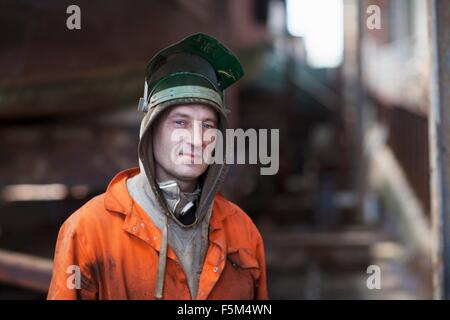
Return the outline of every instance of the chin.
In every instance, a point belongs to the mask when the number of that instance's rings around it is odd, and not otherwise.
[[[177,176],[185,180],[190,180],[197,179],[206,171],[207,167],[205,168],[204,166],[200,165],[193,165],[183,164],[178,166],[174,172],[174,176]]]

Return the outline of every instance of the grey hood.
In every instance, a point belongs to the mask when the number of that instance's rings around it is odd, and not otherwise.
[[[207,170],[200,179],[201,187],[201,193],[196,213],[196,219],[192,225],[185,225],[180,222],[169,208],[156,181],[154,167],[154,160],[152,142],[152,127],[162,113],[172,106],[183,103],[179,101],[173,101],[173,103],[159,105],[149,110],[141,121],[139,142],[138,149],[139,165],[141,173],[144,173],[149,182],[152,192],[154,193],[156,202],[161,208],[164,214],[180,226],[184,228],[192,227],[200,223],[204,218],[213,200],[215,195],[219,190],[225,178],[228,168],[224,160],[222,164],[211,164]],[[228,125],[227,116],[222,108],[212,104],[208,104],[218,112],[219,118],[219,129],[225,137],[225,131]],[[189,103],[198,103],[197,99],[189,99]]]

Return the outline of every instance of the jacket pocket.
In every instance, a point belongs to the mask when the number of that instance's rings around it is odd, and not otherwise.
[[[240,248],[238,249],[230,250],[227,255],[227,259],[232,268],[244,276],[247,273],[249,273],[255,281],[259,279],[261,271],[260,270],[260,266],[256,258],[252,254],[250,250],[245,248]]]
[[[261,269],[257,260],[252,254],[252,250],[243,248],[235,249],[234,250],[229,248],[227,255],[225,269],[220,280],[223,286],[223,291],[227,293],[222,299],[246,300],[255,299],[255,290],[259,281]]]

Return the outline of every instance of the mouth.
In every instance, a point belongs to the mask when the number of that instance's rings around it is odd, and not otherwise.
[[[183,153],[182,151],[179,155],[182,157],[185,157],[193,160],[196,159],[201,159],[202,157],[202,155],[195,154],[191,153]]]

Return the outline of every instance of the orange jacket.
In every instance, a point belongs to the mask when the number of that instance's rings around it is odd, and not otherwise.
[[[48,299],[152,299],[155,287],[161,236],[161,232],[138,204],[134,202],[127,190],[126,179],[139,173],[138,167],[119,172],[109,184],[106,192],[93,198],[68,218],[60,229],[56,246],[52,279],[48,294]],[[198,291],[196,299],[268,299],[263,241],[257,229],[251,220],[239,207],[217,194],[214,201],[209,233],[209,245],[200,278]],[[169,246],[163,293],[164,299],[191,299],[184,272],[172,248]],[[74,287],[76,271],[73,266],[79,267],[80,287]]]

